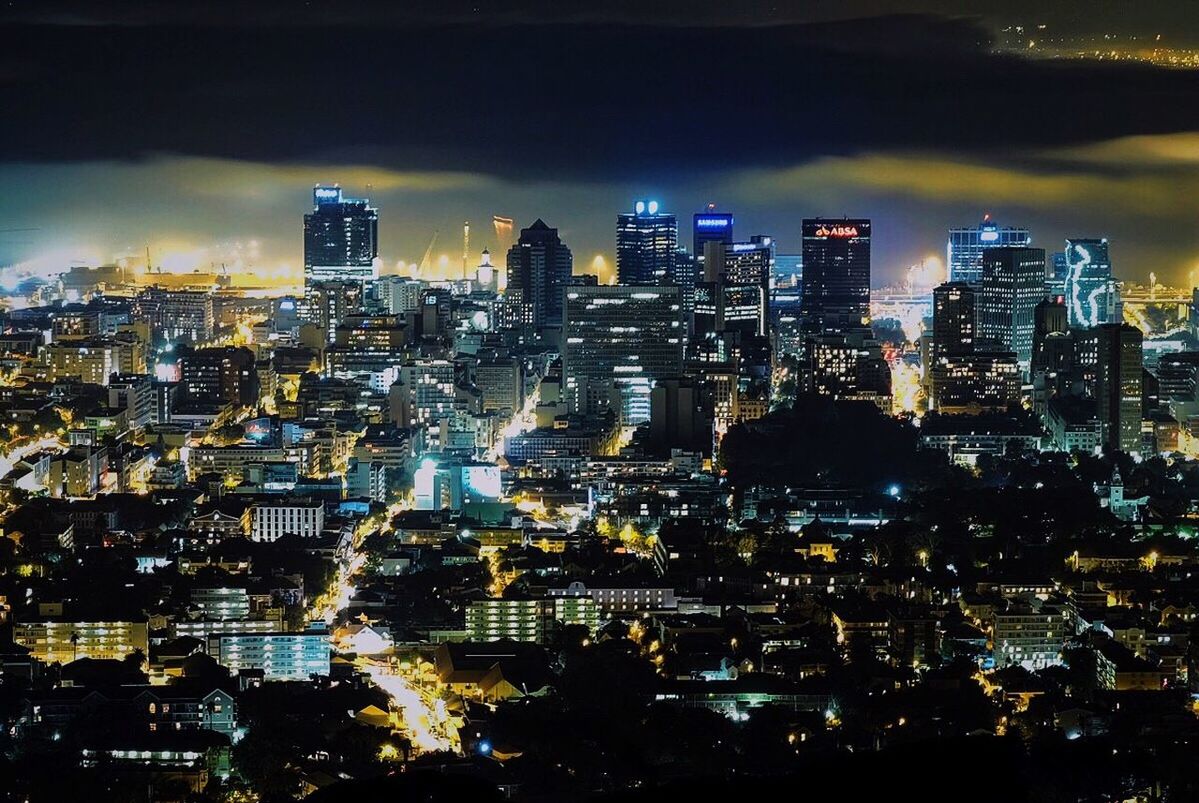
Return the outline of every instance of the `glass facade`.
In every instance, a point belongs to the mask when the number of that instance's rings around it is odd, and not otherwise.
[[[871,263],[871,222],[867,219],[829,219],[818,218],[802,220],[802,283],[801,316],[804,331],[809,334],[841,333],[862,329],[869,321]]]
[[[344,198],[340,187],[318,187],[314,189],[314,211],[304,216],[304,266],[306,287],[315,282],[334,280],[348,280],[370,284],[376,277],[376,259],[378,255],[378,213],[366,199]]]
[[[679,288],[672,286],[576,286],[567,291],[562,353],[566,393],[573,413],[601,413],[610,404],[613,389],[619,389],[626,424],[644,423],[649,417],[649,396],[653,381],[681,373],[684,332]]]
[[[1067,239],[1065,253],[1065,274],[1061,291],[1065,299],[1069,325],[1076,328],[1089,328],[1106,323],[1119,323],[1122,319],[1122,313],[1119,288],[1112,276],[1112,270],[1107,239]]]
[[[675,258],[678,245],[678,229],[676,217],[672,214],[660,212],[656,201],[637,201],[633,212],[618,215],[617,224],[616,254],[618,282],[623,285],[645,285],[677,283],[674,271]]]
[[[1021,247],[1030,245],[1031,239],[1028,229],[1013,227],[1002,227],[992,221],[989,215],[976,227],[950,229],[949,234],[946,263],[949,281],[977,283],[983,279],[983,254],[987,249],[999,247]]]

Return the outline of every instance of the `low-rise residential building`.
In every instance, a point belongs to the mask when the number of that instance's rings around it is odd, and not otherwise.
[[[323,632],[283,633],[242,633],[213,634],[209,636],[207,651],[219,663],[236,673],[246,670],[261,670],[265,680],[307,680],[313,676],[328,676],[330,668],[330,650],[329,633]]]

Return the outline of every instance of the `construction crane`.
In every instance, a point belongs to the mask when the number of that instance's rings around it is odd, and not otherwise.
[[[433,249],[436,243],[439,231],[435,230],[420,262],[417,269],[417,274],[422,275],[430,266],[430,260]]]

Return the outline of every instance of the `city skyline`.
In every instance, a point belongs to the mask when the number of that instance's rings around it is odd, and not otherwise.
[[[380,250],[389,268],[419,260],[435,230],[452,265],[458,264],[460,223],[471,220],[476,247],[494,247],[487,221],[497,213],[525,225],[539,217],[555,220],[584,270],[599,254],[614,269],[615,247],[609,220],[636,198],[651,197],[682,218],[714,202],[739,214],[739,232],[772,235],[785,253],[799,251],[798,221],[807,216],[861,216],[876,220],[876,284],[894,283],[908,266],[944,251],[943,230],[972,224],[985,213],[1032,230],[1035,243],[1053,252],[1068,237],[1107,237],[1125,277],[1183,285],[1199,263],[1199,248],[1186,211],[1199,196],[1199,90],[1190,71],[1085,59],[1027,58],[999,48],[1001,19],[951,15],[931,2],[913,5],[916,16],[878,16],[905,10],[901,2],[765,11],[750,5],[728,25],[713,24],[714,4],[697,7],[694,17],[628,22],[617,8],[575,18],[565,11],[525,28],[497,13],[459,19],[457,5],[384,21],[359,44],[361,3],[347,9],[346,18],[296,15],[289,32],[252,15],[236,20],[217,2],[211,26],[184,28],[170,7],[155,3],[135,25],[118,4],[13,7],[0,20],[12,43],[0,103],[22,110],[22,123],[0,134],[0,182],[22,190],[0,197],[4,229],[38,229],[0,234],[0,266],[27,262],[43,275],[71,261],[100,261],[150,245],[180,270],[229,260],[230,244],[258,242],[257,267],[300,266],[293,213],[312,184],[338,182],[352,194],[369,196],[381,211]],[[623,123],[604,112],[604,98],[619,96],[625,64],[634,64],[661,103],[636,102]],[[315,51],[346,59],[358,79],[354,92],[340,92],[307,56]],[[55,81],[82,69],[84,61],[104,67],[69,101]],[[513,100],[527,85],[553,97],[555,110],[528,108],[517,114]],[[387,42],[407,27],[429,33],[391,62]],[[1172,4],[1149,4],[1134,29],[1173,20]],[[114,51],[138,54],[123,65],[87,35],[103,29]],[[724,97],[730,113],[700,118],[705,96]],[[1105,101],[1064,112],[1066,100],[1097,92]],[[89,133],[75,138],[54,135],[61,119]],[[579,70],[567,54],[587,52],[598,69]],[[306,115],[307,102],[324,98],[322,114]],[[460,57],[450,63],[442,56],[450,42]],[[1166,37],[1186,34],[1187,25],[1173,24]]]
[[[1199,19],[1194,0],[1041,0],[486,0],[5,0],[0,14],[0,346],[0,803],[338,803],[342,801],[678,803],[774,798],[1032,803],[1185,803],[1199,794],[1199,305]]]

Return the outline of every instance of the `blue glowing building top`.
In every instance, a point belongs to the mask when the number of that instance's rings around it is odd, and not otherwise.
[[[998,226],[987,213],[977,227],[956,228],[949,231],[946,263],[949,281],[960,281],[978,284],[983,278],[983,252],[990,248],[1001,247],[1026,247],[1032,243],[1028,229],[1023,228]]]

